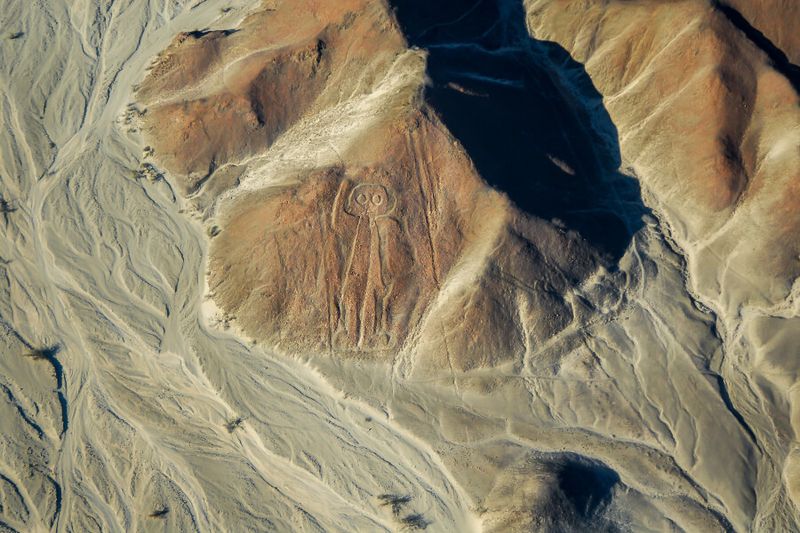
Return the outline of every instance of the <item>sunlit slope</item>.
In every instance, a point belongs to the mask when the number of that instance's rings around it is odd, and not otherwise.
[[[608,2],[603,4],[530,1],[526,2],[529,29],[535,37],[559,42],[586,67],[618,129],[623,158],[642,181],[646,198],[669,229],[671,239],[687,260],[687,283],[698,300],[715,312],[724,348],[722,375],[729,386],[730,400],[752,429],[764,456],[756,490],[760,504],[754,527],[762,530],[792,528],[784,520],[796,520],[797,482],[795,409],[797,372],[798,276],[800,269],[800,188],[800,135],[796,68],[785,59],[794,56],[790,35],[783,24],[795,18],[795,2]],[[729,9],[738,5],[743,13]]]
[[[143,2],[11,3],[3,16],[4,26],[24,34],[0,41],[2,149],[0,160],[4,208],[0,238],[0,352],[3,430],[0,469],[0,520],[5,528],[21,531],[244,531],[395,530],[401,518],[418,511],[445,530],[469,530],[470,517],[459,491],[432,451],[374,411],[347,400],[304,368],[277,362],[267,354],[228,335],[208,331],[200,312],[206,241],[201,228],[179,212],[183,204],[166,181],[135,180],[144,144],[125,123],[133,88],[156,53],[178,32],[213,23],[223,15],[234,25],[246,14],[244,2]],[[395,492],[409,495],[410,502],[396,518],[377,496]]]

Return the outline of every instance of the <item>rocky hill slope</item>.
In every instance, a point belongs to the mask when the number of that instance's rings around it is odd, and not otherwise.
[[[23,32],[1,43],[0,122],[5,131],[0,168],[4,233],[0,234],[0,385],[3,389],[0,476],[0,523],[12,530],[337,531],[790,531],[800,525],[800,469],[796,421],[800,315],[800,112],[798,101],[796,3],[687,0],[441,0],[289,0],[179,2],[136,0],[102,7],[14,5]]]

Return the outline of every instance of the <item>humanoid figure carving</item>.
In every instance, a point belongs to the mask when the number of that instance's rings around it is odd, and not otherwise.
[[[385,239],[390,238],[388,232],[382,230],[382,219],[386,219],[395,206],[395,199],[388,189],[379,184],[361,183],[352,189],[344,206],[344,213],[357,218],[354,235],[345,266],[344,276],[341,284],[339,298],[339,322],[336,335],[339,346],[363,349],[379,349],[388,347],[392,341],[388,326],[387,301],[391,290],[390,273],[383,254],[386,247]]]

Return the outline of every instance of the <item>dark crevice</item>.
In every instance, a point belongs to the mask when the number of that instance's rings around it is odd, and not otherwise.
[[[755,433],[741,414],[736,408],[733,403],[724,380],[721,376],[715,374],[712,377],[716,382],[720,397],[728,410],[737,421],[742,428],[748,435],[752,442],[757,445],[758,442]]]
[[[50,527],[56,529],[57,529],[56,525],[61,515],[63,504],[63,498],[61,485],[52,477],[48,476],[49,479],[53,485],[56,500],[55,505],[55,510],[52,518],[50,522]]]
[[[259,97],[258,91],[260,90],[255,86],[250,90],[249,97],[251,109],[257,120],[258,127],[264,127],[266,124],[266,116],[263,103]]]
[[[727,20],[746,36],[755,45],[767,55],[774,69],[787,78],[795,90],[800,94],[800,67],[791,63],[786,54],[758,29],[751,25],[749,21],[737,10],[724,2],[720,0],[716,0],[712,3],[716,9],[725,16]]]
[[[20,416],[29,427],[35,431],[40,441],[44,436],[44,431],[27,413],[11,391],[7,386],[0,384],[0,388],[5,392],[8,402],[15,407]]]
[[[29,343],[20,338],[30,351],[24,355],[34,360],[42,360],[47,362],[52,366],[56,380],[56,391],[61,410],[62,420],[61,437],[65,434],[68,428],[68,405],[64,385],[64,373],[63,366],[56,356],[61,350],[61,346],[57,345],[53,345],[42,348],[35,348]]]
[[[226,37],[236,33],[241,30],[236,29],[214,30],[204,29],[202,30],[195,30],[187,32],[186,31],[186,35],[195,39],[201,39],[206,36],[210,34],[216,35],[220,35]]]

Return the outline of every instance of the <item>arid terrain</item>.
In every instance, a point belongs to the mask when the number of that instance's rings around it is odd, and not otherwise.
[[[0,384],[0,531],[434,531],[451,532],[796,531],[800,526],[800,66],[800,3],[792,0],[95,0],[38,2],[5,0],[0,48]]]

